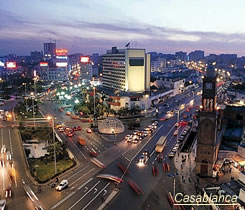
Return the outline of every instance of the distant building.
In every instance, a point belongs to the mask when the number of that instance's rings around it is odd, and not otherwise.
[[[145,49],[117,49],[116,47],[112,47],[112,50],[108,50],[106,54],[103,55],[103,87],[108,88],[114,90],[134,92],[144,92],[150,90],[150,55],[145,53]]]
[[[190,53],[189,54],[189,61],[193,61],[196,62],[201,60],[204,59],[204,51],[198,50],[195,51]]]
[[[56,43],[54,42],[50,42],[48,43],[44,43],[44,58],[48,60],[49,59],[51,59],[55,57],[56,49]]]
[[[162,72],[165,67],[166,69],[166,59],[159,57],[154,61],[151,61],[151,72]]]
[[[41,50],[41,52],[39,51],[34,51],[30,53],[30,61],[33,62],[37,62],[42,60],[43,58],[43,54]]]
[[[177,60],[180,60],[186,62],[188,59],[187,52],[179,51],[180,52],[176,52],[175,55]]]

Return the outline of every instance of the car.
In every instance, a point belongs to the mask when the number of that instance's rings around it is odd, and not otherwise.
[[[161,162],[162,162],[164,158],[163,154],[159,154],[158,157],[158,161]]]
[[[170,159],[171,158],[175,156],[175,152],[170,152],[169,155]]]
[[[172,152],[177,152],[178,149],[175,145],[172,149]]]
[[[78,131],[77,127],[75,125],[73,128],[73,131]]]
[[[191,110],[188,108],[187,107],[186,112],[189,112]]]
[[[12,196],[12,192],[10,187],[8,187],[5,191],[5,198],[11,198]]]
[[[152,168],[152,172],[153,176],[158,176],[159,174],[158,169],[156,165],[153,165]]]
[[[81,131],[81,126],[77,126],[77,130],[80,131]]]
[[[187,123],[190,125],[192,125],[193,121],[194,120],[191,120]]]
[[[62,180],[58,186],[56,188],[57,191],[60,191],[68,187],[68,180]]]
[[[90,151],[89,154],[94,157],[97,157],[99,154],[98,153],[94,151]]]
[[[134,139],[133,139],[132,143],[136,144],[140,141],[136,138]]]
[[[65,129],[64,127],[60,127],[59,126],[58,131],[62,132],[66,130]]]
[[[6,148],[4,144],[1,149],[1,153],[6,153]]]
[[[92,130],[90,128],[86,128],[87,133],[92,133]]]
[[[177,130],[172,134],[175,136],[179,135],[178,134],[178,130]]]
[[[73,133],[72,132],[68,132],[66,135],[69,137],[72,137],[73,135]]]
[[[0,210],[4,210],[6,206],[6,201],[7,200],[3,199],[1,200],[0,201]]]
[[[186,136],[181,135],[179,138],[179,141],[183,141],[185,137]]]
[[[189,118],[187,117],[189,116],[185,114],[183,117],[185,119]]]
[[[7,150],[6,156],[7,160],[10,161],[11,161],[12,157],[10,152],[8,151]]]
[[[169,108],[169,105],[166,103],[162,105],[166,108]]]
[[[149,157],[149,151],[147,150],[146,149],[143,153],[143,155]]]
[[[190,129],[190,126],[186,126],[184,130],[187,131],[191,130]]]
[[[162,117],[161,119],[160,117],[160,121],[166,121],[168,119],[166,117]]]
[[[143,163],[144,165],[145,161],[145,156],[143,154],[141,157],[140,155],[139,163]]]
[[[179,123],[175,123],[175,127],[178,127],[179,125]]]
[[[183,136],[184,134],[184,137],[187,133],[187,131],[185,129],[182,133]]]
[[[188,124],[187,121],[183,121],[183,120],[178,123],[182,126],[186,126]]]
[[[131,143],[133,139],[131,138],[133,137],[129,137],[127,140],[128,143]]]

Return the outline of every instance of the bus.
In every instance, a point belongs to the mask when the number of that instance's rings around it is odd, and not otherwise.
[[[161,153],[163,150],[166,144],[167,139],[166,136],[161,136],[157,143],[156,144],[155,150],[157,153]]]

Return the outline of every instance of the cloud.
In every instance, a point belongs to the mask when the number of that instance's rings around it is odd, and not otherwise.
[[[175,28],[163,27],[138,23],[122,22],[106,23],[79,21],[37,20],[35,19],[31,20],[0,10],[0,18],[5,17],[0,23],[0,54],[15,52],[19,54],[27,53],[38,47],[42,48],[42,43],[50,38],[57,40],[58,47],[67,47],[72,52],[79,52],[90,53],[96,51],[103,52],[113,46],[119,46],[123,47],[128,41],[137,42],[140,47],[145,48],[149,51],[172,52],[180,50],[189,51],[197,49],[202,49],[209,53],[232,53],[245,54],[245,51],[242,47],[245,41],[245,33],[222,33],[212,32],[190,31],[186,31]],[[27,42],[28,45],[22,44]]]

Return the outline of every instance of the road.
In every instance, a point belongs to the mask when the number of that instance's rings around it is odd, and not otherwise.
[[[158,130],[151,136],[144,138],[141,143],[134,145],[123,141],[101,153],[98,157],[107,167],[104,169],[100,170],[96,167],[94,170],[93,165],[86,166],[86,171],[80,173],[94,175],[84,179],[83,177],[77,181],[75,187],[72,182],[72,186],[60,194],[64,194],[61,199],[52,206],[51,209],[97,209],[102,202],[105,195],[112,191],[115,186],[113,182],[108,181],[95,177],[99,174],[112,174],[120,177],[122,173],[117,166],[118,161],[128,164],[129,161],[133,161],[130,167],[130,174],[125,177],[123,184],[120,184],[120,194],[116,200],[112,204],[108,209],[135,209],[139,208],[139,203],[143,203],[144,200],[151,191],[153,186],[158,182],[161,176],[153,177],[151,171],[152,166],[156,161],[157,154],[154,151],[156,141],[163,135],[168,135],[168,142],[163,154],[166,158],[169,152],[176,143],[176,137],[173,137],[174,125],[176,123],[177,117],[175,116],[167,121],[160,122]],[[127,184],[127,179],[128,177],[136,181],[143,189],[145,193],[143,197],[136,197]],[[151,156],[146,165],[141,168],[136,164],[140,156],[145,149],[152,151]],[[183,97],[182,102],[190,101],[193,97]],[[176,107],[176,104],[172,104],[169,109]],[[201,97],[197,96],[196,99]]]

